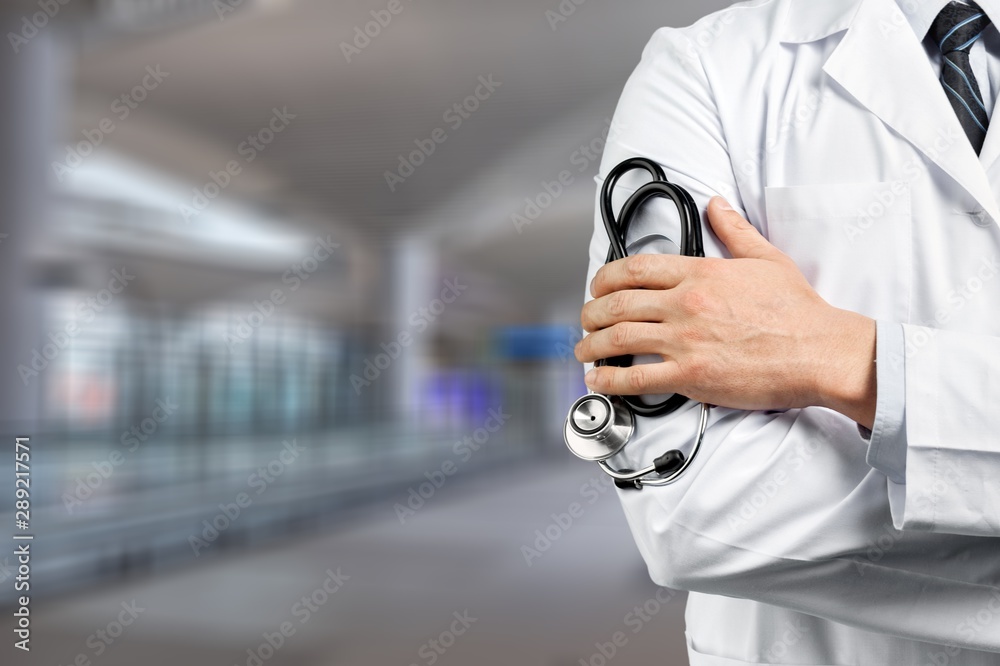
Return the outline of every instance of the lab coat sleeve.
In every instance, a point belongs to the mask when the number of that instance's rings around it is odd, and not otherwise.
[[[984,609],[1000,609],[1000,562],[994,539],[896,530],[891,517],[884,476],[866,463],[866,444],[852,420],[820,407],[774,412],[746,412],[716,407],[712,411],[703,448],[685,474],[672,486],[617,491],[634,537],[655,583],[675,588],[748,599],[796,610],[867,630],[918,640],[1000,652],[1000,617],[986,628],[969,626],[966,620]],[[759,193],[743,200],[713,93],[693,40],[681,29],[662,28],[654,34],[624,89],[612,125],[597,181],[622,159],[642,154],[662,164],[669,179],[688,189],[702,212],[713,194],[722,194],[758,228],[766,230]],[[631,443],[613,463],[636,468],[674,447],[688,448],[696,430],[700,406],[689,402],[675,413],[654,419],[639,417]],[[919,378],[907,383],[907,399],[913,390],[948,392],[958,382],[937,371],[936,359],[952,349],[943,333],[920,359]],[[677,240],[677,215],[669,202],[655,199],[634,223],[633,239],[658,235]],[[604,262],[608,244],[599,213],[595,217],[587,285]],[[985,369],[954,395],[998,394]],[[918,422],[932,436],[938,427],[952,426],[965,414],[960,407],[951,417],[931,412]],[[711,256],[726,256],[714,236],[706,232],[706,252]],[[616,191],[619,200],[642,181],[622,179]],[[980,360],[1000,351],[979,347]]]
[[[879,470],[894,483],[904,483],[906,459],[905,418],[905,392],[904,369],[898,359],[903,358],[904,344],[902,328],[898,323],[881,320],[877,323],[876,365],[877,369],[877,396],[876,413],[872,430],[862,434],[869,440],[867,460],[872,467]]]
[[[889,479],[889,499],[895,526],[899,529],[1000,537],[1000,393],[1000,338],[907,324],[902,324],[903,344],[890,360],[894,372],[905,379],[905,415],[903,428],[892,436],[894,447],[904,451],[905,476]]]

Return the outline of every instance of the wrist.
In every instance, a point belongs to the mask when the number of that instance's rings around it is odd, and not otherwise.
[[[833,308],[826,343],[820,351],[816,391],[818,405],[837,411],[870,430],[873,426],[876,410],[877,387],[876,356],[876,321],[860,314]]]

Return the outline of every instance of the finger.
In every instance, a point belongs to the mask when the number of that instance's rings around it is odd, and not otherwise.
[[[738,212],[733,209],[724,198],[717,196],[710,200],[708,208],[708,217],[713,230],[730,252],[734,258],[776,259],[785,255],[772,245]]]
[[[663,324],[622,322],[605,329],[591,333],[578,343],[575,350],[577,360],[586,363],[622,355],[657,354],[664,347]]]
[[[599,269],[591,284],[591,294],[596,298],[618,291],[630,289],[669,289],[678,285],[690,271],[695,258],[676,255],[641,254],[632,256],[606,264]]]
[[[586,375],[585,382],[589,389],[608,395],[634,395],[679,393],[679,369],[673,361],[667,360],[660,363],[648,363],[625,368],[606,366],[596,367]]]
[[[666,302],[670,293],[660,290],[626,290],[615,292],[588,302],[584,307],[581,314],[581,322],[583,329],[589,332],[597,331],[625,321],[640,322],[662,322],[667,311]]]

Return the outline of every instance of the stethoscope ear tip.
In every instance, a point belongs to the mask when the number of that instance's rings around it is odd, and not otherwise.
[[[663,475],[672,474],[683,466],[686,462],[686,458],[682,452],[675,449],[667,452],[654,460],[654,467],[657,473]]]

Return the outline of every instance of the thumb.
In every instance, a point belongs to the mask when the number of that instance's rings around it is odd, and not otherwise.
[[[710,200],[708,208],[708,216],[713,230],[730,252],[734,258],[773,259],[782,254],[772,245],[758,232],[756,228],[731,207],[725,199],[720,196],[715,196]]]

